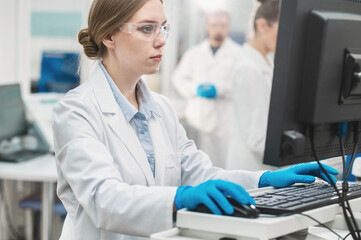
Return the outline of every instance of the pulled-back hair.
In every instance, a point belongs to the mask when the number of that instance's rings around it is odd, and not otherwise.
[[[94,0],[92,4],[89,12],[88,21],[88,27],[81,30],[78,35],[78,41],[83,47],[85,55],[92,59],[98,59],[102,57],[106,51],[106,46],[101,42],[109,35],[116,31],[122,24],[130,19],[148,0]],[[163,0],[159,0],[162,2],[163,4]]]
[[[256,24],[257,20],[262,18],[264,19],[270,24],[278,21],[279,17],[279,5],[280,1],[278,0],[258,0],[261,4],[258,8],[255,15],[253,23],[253,27],[256,32],[257,28],[256,30]]]

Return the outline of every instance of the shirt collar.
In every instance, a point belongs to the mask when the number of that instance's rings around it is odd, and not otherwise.
[[[272,62],[267,59],[257,50],[254,47],[247,43],[246,42],[243,46],[244,51],[249,52],[247,53],[253,57],[259,64],[260,68],[264,71],[269,72],[273,72],[273,62]]]
[[[124,115],[128,122],[130,122],[134,116],[138,117],[143,118],[142,116],[144,116],[146,120],[150,119],[153,113],[160,117],[158,110],[150,91],[143,80],[140,78],[136,86],[136,92],[139,105],[139,111],[130,103],[120,91],[111,77],[108,73],[101,61],[99,61],[99,65],[104,73],[110,87],[117,103]]]

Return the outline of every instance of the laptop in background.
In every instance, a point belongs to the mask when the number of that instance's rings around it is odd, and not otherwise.
[[[47,153],[48,149],[47,144],[42,141],[41,134],[36,126],[37,125],[27,123],[26,116],[25,106],[21,96],[20,84],[11,84],[7,85],[0,85],[0,161],[15,162],[21,162]],[[32,138],[36,142],[35,146],[30,147],[23,143],[25,138]],[[11,142],[16,138],[18,143],[14,149]]]

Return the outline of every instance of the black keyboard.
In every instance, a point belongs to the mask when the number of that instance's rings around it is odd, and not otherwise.
[[[46,152],[42,151],[26,150],[23,150],[19,151],[7,154],[0,154],[0,161],[11,162],[20,162],[28,160],[45,154],[45,153]]]
[[[258,194],[253,195],[256,202],[256,207],[261,213],[277,215],[297,213],[303,211],[317,208],[339,202],[339,198],[331,185],[321,182],[316,182],[316,183],[279,188],[274,189]],[[349,182],[348,199],[351,199],[361,197],[361,182]],[[342,182],[337,182],[336,186],[341,192],[342,186]]]

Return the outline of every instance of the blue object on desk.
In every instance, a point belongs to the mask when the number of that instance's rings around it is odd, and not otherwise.
[[[42,55],[41,72],[40,79],[38,85],[38,92],[58,92],[65,93],[70,90],[76,87],[80,84],[80,77],[78,73],[79,63],[79,53],[72,52],[50,51],[44,51]]]

